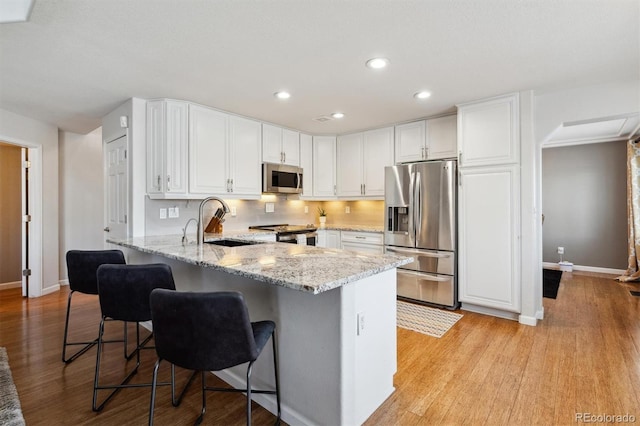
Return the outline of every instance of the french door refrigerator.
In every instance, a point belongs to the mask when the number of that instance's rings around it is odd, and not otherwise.
[[[457,166],[455,160],[442,160],[399,165],[385,168],[385,226],[384,239],[386,252],[413,257],[415,262],[397,268],[397,293],[399,298],[454,309],[458,307],[457,288],[457,270],[456,247],[457,238],[456,191]]]

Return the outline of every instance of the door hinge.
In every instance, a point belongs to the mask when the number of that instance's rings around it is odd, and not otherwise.
[[[124,153],[124,159],[127,159],[127,151],[125,148]]]
[[[22,276],[31,276],[31,269],[23,269],[22,272]]]
[[[23,222],[31,222],[32,218],[33,217],[29,214],[23,216]]]
[[[127,216],[125,213],[124,218],[124,223],[127,224]]]
[[[31,167],[31,161],[26,160],[26,161],[23,162],[23,168],[28,169]]]

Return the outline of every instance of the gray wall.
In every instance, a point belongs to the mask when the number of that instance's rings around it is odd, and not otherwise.
[[[543,229],[543,262],[559,262],[557,247],[562,245],[565,249],[564,259],[575,265],[619,269],[626,269],[627,263],[626,170],[626,141],[603,143],[542,149],[542,205],[545,218]]]

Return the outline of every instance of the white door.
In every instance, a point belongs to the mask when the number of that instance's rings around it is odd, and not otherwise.
[[[166,108],[166,156],[165,161],[166,169],[166,191],[177,194],[185,194],[187,190],[188,145],[188,104],[184,102],[167,101]]]
[[[106,174],[105,179],[105,220],[106,224],[104,229],[108,236],[118,238],[126,238],[128,235],[127,225],[128,207],[128,169],[127,146],[127,135],[125,135],[106,144],[105,157],[106,166],[105,167]]]
[[[363,133],[358,133],[347,135],[337,137],[336,169],[337,181],[337,196],[358,197],[363,196],[363,178],[362,180],[363,173],[362,169],[363,155],[362,147]]]
[[[426,139],[425,126],[425,120],[395,126],[395,160],[396,164],[406,162],[418,161],[426,159],[425,145]]]
[[[287,129],[283,129],[282,138],[282,142],[283,160],[284,164],[296,166],[300,166],[300,136],[299,132],[292,131]]]
[[[438,159],[453,158],[457,157],[457,115],[451,115],[432,119],[426,120],[426,136],[428,152],[428,159]]]
[[[335,197],[336,193],[336,137],[330,136],[313,136],[313,195],[316,197]]]
[[[385,176],[384,168],[394,164],[394,127],[388,127],[364,132],[363,145],[363,189],[364,195],[369,197],[373,196],[384,197],[384,174]]]
[[[313,196],[313,144],[311,135],[300,134],[300,166],[303,170],[303,189],[302,196],[307,197]]]
[[[228,115],[211,109],[190,104],[189,109],[189,192],[196,194],[226,194],[230,189],[230,178],[228,172]]]
[[[29,275],[23,272],[30,269],[29,260],[29,248],[28,244],[29,240],[30,222],[29,211],[29,191],[28,187],[29,181],[29,176],[28,149],[23,147],[21,150],[21,159],[22,163],[21,172],[21,180],[22,184],[21,199],[22,225],[21,239],[22,259],[22,271],[23,271],[21,280],[22,292],[22,296],[29,297]]]
[[[261,153],[261,124],[260,122],[239,117],[231,116],[229,119],[229,161],[230,166],[231,192],[238,195],[247,195],[260,196],[262,192]]]
[[[282,137],[283,129],[279,127],[271,125],[264,123],[266,124],[262,124],[262,158],[263,162],[276,163],[283,163]]]

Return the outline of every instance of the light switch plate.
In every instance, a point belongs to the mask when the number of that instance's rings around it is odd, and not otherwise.
[[[231,206],[230,208],[231,212],[231,216],[234,217],[237,215],[237,210],[236,206]]]
[[[268,213],[273,213],[275,210],[274,203],[265,203],[265,212]]]
[[[306,215],[309,211],[308,205],[307,207],[305,204],[304,208],[304,212]]]
[[[346,214],[350,214],[350,206],[346,206],[345,208],[345,212]]]
[[[167,217],[167,209],[165,208],[161,208],[160,211],[160,219],[166,219]]]

